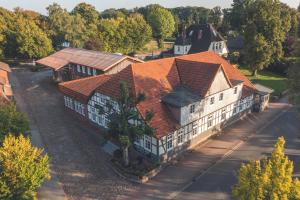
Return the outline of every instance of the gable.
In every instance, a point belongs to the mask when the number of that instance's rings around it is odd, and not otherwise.
[[[223,70],[221,69],[223,68],[219,68],[219,69],[214,78],[214,79],[211,84],[206,94],[206,96],[220,92],[225,90],[231,88],[231,87],[228,80],[225,75]]]

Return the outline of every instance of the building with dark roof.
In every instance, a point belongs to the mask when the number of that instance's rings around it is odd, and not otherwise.
[[[53,69],[53,78],[58,82],[68,81],[70,80],[102,74],[111,74],[116,73],[120,71],[132,63],[143,62],[139,59],[124,55],[111,53],[105,53],[97,51],[75,48],[65,48],[47,57],[41,59],[37,61],[38,64],[46,66]]]
[[[217,32],[211,24],[203,24],[201,25],[191,25],[181,36],[176,39],[174,46],[174,54],[177,55],[183,55],[197,53],[207,51],[212,51],[222,56],[227,56],[228,52],[228,49],[226,45],[226,40],[222,37],[220,33]]]
[[[118,106],[117,102],[120,96],[120,90],[119,85],[120,81],[125,81],[134,99],[141,93],[145,94],[145,100],[139,103],[136,107],[142,118],[146,117],[148,111],[152,111],[154,115],[153,119],[146,124],[155,130],[154,136],[144,135],[136,140],[134,144],[137,149],[144,153],[149,155],[154,158],[161,161],[169,158],[176,154],[194,146],[205,139],[214,134],[229,123],[239,118],[243,115],[251,111],[257,91],[254,85],[236,68],[229,63],[223,58],[213,52],[204,52],[195,54],[162,59],[141,63],[132,64],[118,73],[85,78],[62,83],[59,84],[59,89],[64,95],[65,106],[95,125],[107,128],[109,121],[107,114],[100,111],[107,109],[107,101],[111,105]]]

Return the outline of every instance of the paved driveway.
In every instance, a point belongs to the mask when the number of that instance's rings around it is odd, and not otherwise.
[[[41,139],[45,146],[47,151],[50,156],[54,172],[58,177],[64,191],[69,199],[104,199],[102,200],[114,199],[130,187],[132,187],[132,185],[116,176],[106,164],[106,154],[100,149],[103,142],[100,133],[92,130],[79,123],[78,119],[65,112],[62,100],[62,95],[57,91],[57,87],[51,80],[51,71],[35,72],[18,71],[12,73],[11,79],[17,102],[28,114],[32,123],[36,125],[36,129],[40,133]],[[44,195],[42,199],[51,199]]]

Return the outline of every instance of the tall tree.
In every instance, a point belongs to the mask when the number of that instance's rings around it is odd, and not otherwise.
[[[54,4],[48,6],[47,8],[49,17],[48,18],[48,22],[49,34],[51,37],[55,48],[59,48],[62,43],[66,41],[70,43],[72,47],[82,47],[87,40],[88,36],[88,30],[85,25],[86,24],[84,19],[78,14],[70,15],[65,9],[61,8],[58,4],[54,3]]]
[[[214,7],[214,8],[210,10],[208,21],[208,22],[213,24],[214,27],[218,29],[220,27],[222,20],[222,10],[220,6],[218,6]]]
[[[175,29],[175,21],[173,16],[171,12],[164,8],[159,7],[155,7],[150,9],[149,14],[148,14],[146,19],[152,28],[153,33],[153,37],[156,38],[157,41],[159,45],[159,47],[162,47],[163,45],[163,41],[168,37],[172,36],[173,33]]]
[[[262,69],[268,66],[272,61],[281,57],[283,53],[282,48],[282,43],[291,27],[291,18],[289,14],[281,9],[281,3],[277,0],[263,0],[265,1],[256,0],[248,5],[246,11],[246,21],[244,30],[245,41],[245,45],[247,56],[247,63],[253,71],[253,75],[256,76],[257,70]]]
[[[300,58],[300,44],[298,40],[295,56],[298,58],[296,62],[293,66],[289,68],[288,73],[288,85],[290,92],[289,91],[291,100],[298,108],[300,112]]]
[[[49,159],[47,155],[43,155],[43,150],[37,148],[32,146],[29,139],[21,135],[17,137],[9,135],[4,139],[2,146],[0,148],[0,199],[13,200],[21,200],[36,199],[36,191],[41,185],[45,180],[50,179],[49,168]]]
[[[238,178],[238,182],[233,188],[233,195],[234,199],[243,200],[259,200],[272,199],[291,200],[298,199],[299,195],[300,185],[298,179],[292,179],[293,171],[293,162],[288,159],[284,152],[285,141],[283,137],[280,137],[277,142],[272,153],[270,158],[259,161],[252,161],[247,164],[242,164],[240,169]]]
[[[95,7],[89,4],[85,3],[79,3],[79,4],[75,6],[76,7],[72,10],[72,14],[76,15],[77,14],[78,14],[84,19],[87,24],[97,24],[100,14],[95,8]]]
[[[17,52],[20,56],[27,58],[40,58],[46,56],[53,51],[51,41],[47,36],[34,22],[34,21],[26,19],[23,17],[18,17],[16,20],[15,28],[12,32],[13,36],[14,37],[18,47]]]
[[[110,118],[109,128],[109,132],[114,135],[118,138],[122,148],[123,152],[124,165],[128,166],[130,161],[128,151],[129,148],[133,143],[135,139],[145,134],[152,135],[154,130],[147,125],[148,122],[152,120],[153,114],[152,112],[148,111],[145,119],[142,119],[136,109],[136,105],[145,99],[145,96],[142,94],[140,94],[134,99],[133,95],[127,85],[123,80],[120,84],[120,97],[117,101],[118,105],[118,109],[114,109],[114,106],[110,105],[109,113],[110,111],[109,120]]]

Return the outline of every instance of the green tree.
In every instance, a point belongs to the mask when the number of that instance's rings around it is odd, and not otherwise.
[[[54,3],[54,4],[48,6],[47,8],[49,17],[48,18],[48,24],[49,34],[52,39],[55,48],[59,48],[62,43],[66,41],[70,43],[72,47],[82,47],[87,40],[89,36],[89,30],[86,26],[86,22],[85,21],[81,16],[82,15],[78,14],[70,15],[65,9],[61,8],[58,4]]]
[[[245,41],[245,46],[247,57],[247,63],[253,71],[253,75],[255,76],[258,70],[266,67],[273,61],[280,58],[283,54],[282,47],[282,43],[285,39],[287,33],[291,27],[291,18],[289,14],[281,9],[281,3],[277,0],[263,0],[265,1],[256,0],[248,5],[246,11],[246,19],[244,31]]]
[[[232,192],[234,199],[243,200],[263,200],[267,199],[282,200],[291,200],[298,199],[299,195],[300,185],[298,179],[292,179],[293,171],[293,162],[288,159],[284,152],[285,141],[283,137],[280,137],[275,145],[275,146],[270,158],[259,161],[252,161],[247,164],[242,164],[240,169],[238,178],[238,182],[233,188]]]
[[[300,58],[300,43],[298,42],[296,46],[297,47],[295,55],[298,58],[295,64],[288,69],[288,86],[290,91],[289,94],[290,94],[289,96],[291,100],[298,108],[300,111]]]
[[[27,117],[27,116],[22,113],[17,111],[16,106],[15,104],[11,103],[2,105],[1,103],[0,108],[0,142],[2,141],[5,136],[9,133],[16,134],[14,135],[18,135],[21,133],[25,133],[28,129],[29,131],[29,121]]]
[[[145,134],[152,135],[154,130],[146,124],[151,120],[153,116],[152,112],[148,111],[144,121],[140,116],[135,106],[146,98],[143,94],[139,94],[136,99],[133,99],[132,94],[125,81],[121,81],[120,84],[120,97],[117,101],[119,110],[113,109],[112,105],[108,106],[112,109],[109,109],[110,114],[109,117],[110,121],[109,125],[109,132],[114,135],[118,138],[122,148],[123,153],[124,165],[128,166],[130,161],[128,151],[129,148],[133,143],[136,138]]]
[[[80,4],[76,5],[72,12],[74,15],[78,14],[84,19],[87,24],[97,24],[100,14],[95,8],[95,7],[89,4],[85,3],[78,3]]]
[[[22,17],[19,17],[16,21],[15,27],[12,33],[14,37],[18,47],[17,51],[20,56],[27,58],[40,58],[46,56],[53,51],[51,41],[47,36],[34,22],[34,21],[26,19]]]
[[[214,24],[212,25],[216,28],[219,28],[222,22],[222,14],[223,16],[222,10],[220,6],[218,6],[214,7],[214,8],[210,10],[208,21],[209,23]]]
[[[163,41],[168,37],[172,36],[173,33],[175,29],[175,21],[173,16],[171,12],[164,8],[158,7],[154,7],[156,8],[152,8],[149,12],[146,19],[152,28],[153,33],[153,37],[156,38],[157,41],[159,45],[159,47],[162,47],[163,45]]]
[[[48,154],[44,155],[43,150],[37,148],[32,146],[29,139],[21,135],[17,137],[10,135],[6,136],[0,149],[0,199],[11,200],[22,200],[37,199],[36,195],[36,191],[46,179],[50,179],[49,168],[49,159],[47,155]]]

